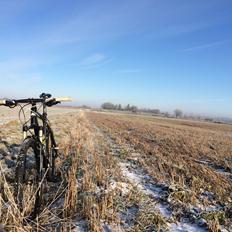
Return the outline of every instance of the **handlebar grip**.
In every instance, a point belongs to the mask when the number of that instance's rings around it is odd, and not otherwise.
[[[70,102],[73,100],[71,98],[67,97],[58,97],[60,98],[55,98],[55,101],[60,102]]]
[[[0,105],[5,105],[6,104],[6,100],[0,99]]]
[[[72,99],[68,97],[61,97],[59,98],[52,98],[48,99],[45,101],[46,105],[50,107],[54,105],[58,104],[62,102],[68,102],[72,101]]]

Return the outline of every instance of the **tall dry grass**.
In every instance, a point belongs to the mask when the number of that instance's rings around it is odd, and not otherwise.
[[[110,179],[115,174],[114,171],[116,167],[116,162],[112,156],[110,156],[108,152],[102,137],[98,134],[94,128],[86,118],[84,113],[82,112],[74,119],[76,120],[73,127],[63,143],[62,144],[62,149],[64,152],[66,157],[73,157],[71,161],[72,165],[69,172],[68,183],[68,190],[65,196],[65,206],[68,211],[68,216],[77,216],[86,220],[87,222],[89,231],[102,231],[102,223],[105,221],[117,220],[117,218],[112,218],[112,214],[107,210],[112,209],[112,205],[111,201],[113,192],[106,193]]]

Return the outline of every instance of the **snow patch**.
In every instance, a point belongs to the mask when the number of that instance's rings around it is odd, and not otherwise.
[[[131,171],[129,171],[129,165],[126,163],[122,163],[121,161],[120,165],[122,170],[123,175],[145,195],[150,196],[156,200],[162,198],[163,194],[164,195],[163,190],[160,186],[149,183],[148,185],[146,182],[147,176],[146,174],[145,179],[143,175],[140,175]],[[167,203],[159,203],[155,205],[155,209],[160,212],[160,214],[164,217],[169,218],[172,216],[172,212],[169,209],[169,204]],[[145,181],[145,185],[144,183]]]
[[[169,230],[173,232],[205,232],[207,231],[203,228],[200,228],[198,225],[189,223],[181,222],[177,223],[173,223],[169,224]]]
[[[157,205],[156,203],[155,209],[156,207],[157,211],[158,209],[162,216],[164,216],[166,218],[170,218],[172,217],[172,213],[169,209],[169,206],[166,204],[162,203],[158,203]]]
[[[106,188],[105,193],[108,193],[113,191],[117,189],[121,191],[122,195],[124,195],[128,194],[131,188],[131,187],[128,183],[124,182],[120,182],[112,181],[109,185],[107,189]]]
[[[104,223],[103,222],[102,227],[103,232],[112,232],[116,231],[119,232],[123,232],[124,230],[118,225],[114,224],[110,224],[110,226],[108,223]]]
[[[78,232],[87,232],[87,222],[85,220],[81,220],[79,221],[78,221],[74,223],[75,225],[75,231]]]
[[[148,177],[147,179],[147,175],[138,174],[131,168],[130,164],[126,163],[120,162],[121,169],[123,174],[132,184],[136,185],[139,190],[144,194],[152,197],[156,200],[160,199],[161,198],[166,194],[163,188],[158,185],[156,185],[152,183],[147,183]],[[176,224],[174,223],[169,223],[168,226],[170,231],[177,232],[204,232],[208,231],[205,228],[201,227],[196,224],[193,224],[185,222],[177,222]],[[168,208],[170,208],[168,203],[166,202],[159,202],[159,203],[155,205],[155,210],[159,211],[162,216],[168,219],[172,218],[172,211]]]
[[[204,165],[205,165],[213,169],[214,169],[215,172],[219,174],[223,175],[227,177],[229,181],[232,181],[232,173],[227,170],[223,167],[219,167],[213,163],[208,160],[195,160],[196,162],[201,164]]]

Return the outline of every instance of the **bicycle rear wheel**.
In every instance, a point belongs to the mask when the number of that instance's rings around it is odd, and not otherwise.
[[[16,177],[16,187],[15,191],[16,201],[21,211],[25,216],[29,216],[31,220],[35,219],[37,216],[39,214],[42,202],[42,195],[43,185],[42,178],[43,180],[40,158],[39,150],[38,145],[35,139],[31,138],[27,138],[23,143],[21,147],[19,155],[17,161],[15,177]]]

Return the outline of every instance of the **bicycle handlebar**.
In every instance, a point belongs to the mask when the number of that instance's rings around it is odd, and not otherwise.
[[[0,99],[0,106],[2,105],[10,107],[13,106],[15,106],[20,103],[24,104],[30,103],[28,104],[44,103],[48,106],[52,106],[62,102],[67,102],[72,101],[72,99],[67,97],[63,97],[59,98],[50,98],[46,99],[40,98],[32,98],[24,99],[14,100],[10,100]]]

